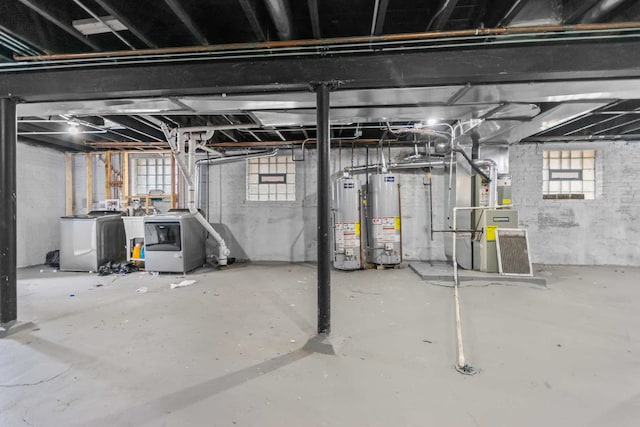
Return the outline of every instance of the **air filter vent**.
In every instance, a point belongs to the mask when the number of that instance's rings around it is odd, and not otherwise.
[[[533,276],[529,252],[529,248],[526,230],[522,229],[509,229],[497,228],[496,241],[498,256],[498,265],[500,274],[504,275],[525,276]]]

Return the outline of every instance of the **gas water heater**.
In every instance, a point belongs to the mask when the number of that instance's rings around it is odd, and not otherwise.
[[[336,181],[334,197],[334,251],[333,264],[336,269],[345,270],[354,270],[361,269],[363,265],[362,258],[361,225],[360,219],[361,217],[361,205],[360,186],[358,182],[350,177],[342,177]]]
[[[402,260],[401,237],[401,221],[398,176],[388,173],[370,175],[368,188],[367,207],[368,221],[367,240],[368,244],[367,261],[375,265],[390,266],[400,264]]]

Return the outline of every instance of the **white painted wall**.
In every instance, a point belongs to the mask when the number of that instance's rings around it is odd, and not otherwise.
[[[542,200],[542,148],[532,144],[511,146],[510,159],[512,175],[512,200],[519,212],[520,225],[528,230],[532,261],[537,263],[591,265],[621,265],[640,266],[640,182],[638,178],[640,169],[640,142],[598,142],[587,145],[581,144],[544,145],[546,149],[596,149],[596,200]]]
[[[17,266],[22,267],[40,264],[44,263],[47,252],[59,248],[60,233],[59,228],[59,218],[65,214],[65,155],[58,151],[19,142],[17,146],[17,166],[16,170],[17,186]]]
[[[315,149],[306,151],[305,162],[296,162],[296,202],[246,202],[246,163],[242,162],[210,167],[209,206],[209,221],[213,223],[221,222],[227,225],[251,260],[290,261],[315,261],[317,256],[316,221],[317,199],[317,158]],[[429,224],[428,197],[429,191],[425,171],[399,171],[401,190],[403,251],[405,260],[444,260],[443,233],[435,233],[434,241],[430,241]],[[443,228],[443,213],[442,202],[444,198],[442,169],[434,169],[433,177],[434,219],[434,228]],[[340,176],[340,168],[351,164],[351,147],[342,149],[342,162],[337,149],[332,150],[331,157],[332,179]],[[356,149],[354,164],[365,164],[365,149]],[[413,152],[407,149],[392,151],[393,157],[399,159]],[[371,162],[375,162],[375,148],[370,153]],[[362,174],[359,178],[363,184],[366,178]],[[302,156],[298,151],[296,157]]]

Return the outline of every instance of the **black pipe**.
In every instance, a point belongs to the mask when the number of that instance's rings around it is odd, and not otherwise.
[[[330,102],[329,97],[329,84],[324,82],[315,86],[317,101],[317,153],[318,157],[317,176],[317,252],[318,274],[318,321],[317,330],[318,334],[329,335],[331,330],[330,313],[331,300],[330,302],[331,261],[330,234],[330,202],[330,143],[329,134],[330,130],[329,117]]]
[[[17,320],[17,278],[16,271],[17,267],[16,252],[16,165],[17,124],[16,117],[16,99],[0,98],[0,324],[5,324]]]
[[[474,170],[475,171],[483,177],[486,181],[487,182],[491,182],[491,180],[489,176],[488,176],[476,165],[474,163],[469,157],[463,149],[459,148],[454,148],[452,151],[461,153],[466,160]]]

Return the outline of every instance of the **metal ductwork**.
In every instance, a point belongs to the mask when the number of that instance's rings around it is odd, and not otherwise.
[[[293,40],[294,36],[291,17],[291,13],[288,0],[265,0],[265,4],[275,26],[277,30],[279,39],[282,40]]]

